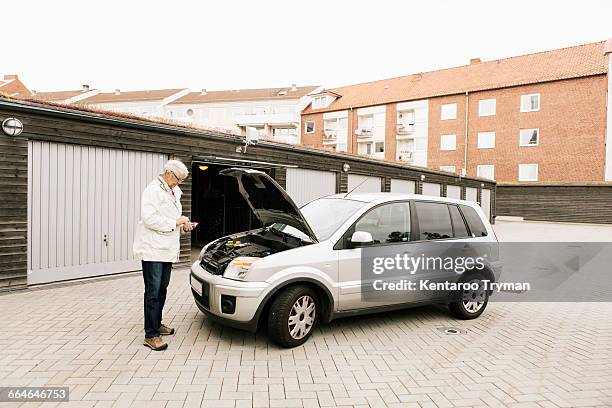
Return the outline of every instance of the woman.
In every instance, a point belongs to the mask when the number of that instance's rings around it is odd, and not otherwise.
[[[137,227],[133,246],[134,256],[142,261],[142,266],[145,289],[144,296],[144,316],[145,336],[144,345],[156,351],[165,350],[168,346],[159,336],[175,334],[175,330],[162,324],[162,311],[164,306],[173,262],[177,262],[179,258],[181,232],[189,232],[195,227],[196,223],[191,223],[188,218],[182,215],[182,208],[180,200],[182,192],[178,186],[188,177],[187,167],[181,162],[177,160],[170,160],[165,165],[162,173],[146,187],[142,195],[141,204],[141,220]]]

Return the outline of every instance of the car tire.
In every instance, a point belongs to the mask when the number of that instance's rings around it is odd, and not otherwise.
[[[469,290],[461,291],[457,294],[457,300],[449,304],[449,308],[452,314],[457,318],[464,320],[474,319],[480,316],[484,311],[488,303],[489,293],[484,288],[484,284],[482,281],[486,279],[484,276],[478,273],[474,273],[461,280],[461,282],[479,283],[479,289],[476,291]]]
[[[270,311],[267,322],[268,335],[272,341],[283,347],[289,348],[298,346],[306,342],[312,333],[318,321],[318,315],[320,306],[316,292],[311,287],[303,285],[299,285],[283,289],[276,295],[270,306]]]

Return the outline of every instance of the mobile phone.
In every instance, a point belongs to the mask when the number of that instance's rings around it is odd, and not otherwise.
[[[194,229],[198,224],[198,222],[190,222],[190,224]]]

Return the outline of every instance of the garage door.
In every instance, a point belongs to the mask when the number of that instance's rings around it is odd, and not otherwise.
[[[396,193],[400,193],[413,194],[415,191],[415,181],[396,179],[391,179],[391,192]]]
[[[491,190],[486,189],[482,189],[481,194],[481,207],[483,211],[487,218],[488,219],[490,220],[491,206]]]
[[[440,196],[440,184],[434,183],[423,183],[423,190],[422,194],[424,195],[433,196]]]
[[[466,200],[468,201],[477,202],[477,189],[475,188],[470,187],[466,187]]]
[[[461,187],[459,186],[451,185],[447,185],[447,197],[450,198],[457,199],[461,199]]]
[[[315,199],[336,193],[336,173],[332,172],[312,170],[296,168],[288,168],[286,178],[286,191],[299,207]]]
[[[135,227],[140,217],[140,196],[147,184],[158,175],[167,159],[165,155],[75,145],[30,141],[28,155],[28,284],[33,284],[130,271],[140,269],[140,262],[133,260],[132,245]]]
[[[348,174],[348,190],[349,192],[355,189],[354,192],[366,193],[375,192],[381,192],[382,185],[382,181],[380,177],[376,177],[368,176],[353,174]]]

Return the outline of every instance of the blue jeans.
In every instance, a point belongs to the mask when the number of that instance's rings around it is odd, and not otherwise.
[[[159,330],[161,325],[162,317],[162,312],[166,299],[167,289],[170,279],[172,264],[171,262],[164,262],[142,261],[142,266],[145,289],[144,296],[144,315],[145,337],[149,338],[161,336]]]

